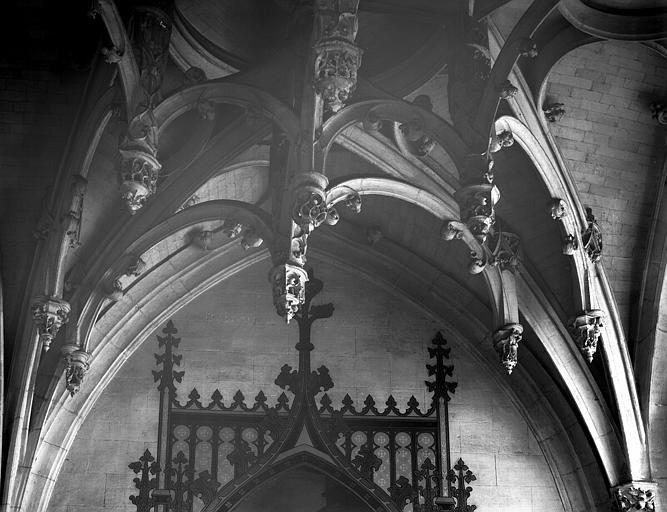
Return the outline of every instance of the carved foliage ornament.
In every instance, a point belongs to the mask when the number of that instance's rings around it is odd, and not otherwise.
[[[35,299],[31,306],[32,315],[39,334],[40,341],[42,342],[44,351],[48,351],[53,340],[58,333],[62,325],[66,324],[69,319],[71,309],[69,303],[63,300],[44,296]]]
[[[489,265],[498,266],[502,270],[508,270],[514,272],[519,263],[519,257],[520,239],[516,234],[499,231],[493,238],[492,244],[496,246],[492,250],[489,260]]]
[[[595,353],[596,353],[605,315],[603,311],[599,310],[589,310],[576,317],[571,324],[571,331],[576,344],[589,363],[592,362]]]
[[[548,122],[554,123],[560,121],[566,112],[565,108],[563,103],[550,103],[544,105],[542,109]]]
[[[619,487],[616,491],[615,497],[617,510],[620,512],[628,512],[638,510],[655,511],[655,495],[653,491],[641,489],[634,486],[629,486]]]
[[[667,107],[661,103],[655,102],[650,105],[652,116],[659,124],[663,125],[667,125]]]
[[[492,336],[494,347],[500,356],[501,362],[510,375],[518,362],[518,345],[522,338],[523,328],[521,324],[516,323],[506,325],[496,331]]]

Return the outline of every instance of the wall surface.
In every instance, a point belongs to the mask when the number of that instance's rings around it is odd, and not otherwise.
[[[407,302],[380,287],[337,268],[312,260],[326,287],[313,303],[332,302],[336,308],[333,318],[317,321],[313,328],[313,367],[326,364],[336,385],[329,393],[336,404],[348,392],[359,404],[369,392],[381,404],[391,392],[402,407],[412,394],[424,405],[427,347],[437,330],[446,328]],[[195,385],[204,400],[218,387],[228,404],[237,388],[249,399],[262,389],[273,403],[280,390],[273,382],[283,363],[296,364],[296,325],[285,326],[274,312],[267,281],[268,263],[263,263],[235,276],[195,300],[172,317],[182,339],[178,351],[183,354],[185,376],[178,388],[182,400]],[[563,511],[551,471],[526,422],[498,386],[466,350],[444,331],[450,342],[458,387],[450,405],[452,458],[462,457],[477,476],[471,501],[481,511]],[[103,394],[80,431],[59,478],[49,512],[75,512],[134,511],[127,497],[134,492],[131,471],[126,467],[146,449],[156,452],[158,395],[151,375],[157,344],[153,335],[128,361]]]

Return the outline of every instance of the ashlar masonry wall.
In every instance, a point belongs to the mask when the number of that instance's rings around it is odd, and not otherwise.
[[[424,385],[428,355],[426,349],[437,330],[443,326],[405,300],[342,269],[312,261],[326,287],[313,303],[332,302],[336,309],[332,318],[318,321],[313,328],[313,367],[326,364],[336,385],[329,393],[336,404],[348,392],[359,404],[369,392],[381,404],[391,392],[402,407],[412,394],[423,404],[428,403]],[[251,399],[261,388],[273,403],[281,390],[272,383],[284,362],[296,366],[296,325],[285,326],[273,309],[267,280],[268,262],[264,262],[230,279],[196,299],[172,317],[179,331],[185,376],[178,388],[182,400],[194,385],[205,400],[218,387],[228,404],[237,388]],[[465,348],[450,340],[458,387],[451,403],[450,424],[453,460],[461,456],[477,476],[471,501],[482,512],[554,512],[563,510],[550,469],[525,420],[478,363],[471,358]],[[49,512],[78,512],[135,511],[127,497],[135,491],[127,464],[138,459],[145,448],[156,451],[158,396],[151,372],[157,345],[153,335],[128,361],[102,395],[80,431],[60,475],[49,508]]]

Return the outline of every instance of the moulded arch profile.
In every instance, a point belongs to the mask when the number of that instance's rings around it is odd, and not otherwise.
[[[209,221],[220,220],[233,217],[240,222],[253,226],[257,231],[257,235],[263,238],[267,247],[272,245],[273,233],[270,227],[270,219],[265,211],[255,206],[242,202],[230,200],[216,200],[203,203],[184,209],[168,218],[128,245],[122,256],[116,261],[111,263],[97,283],[94,289],[82,297],[76,295],[72,301],[82,303],[80,314],[77,320],[76,331],[84,347],[88,346],[92,329],[97,321],[100,309],[106,298],[106,294],[103,288],[106,281],[112,279],[121,274],[131,261],[143,254],[158,243],[173,234],[194,225]]]
[[[377,99],[364,101],[347,106],[324,123],[321,134],[315,147],[315,165],[326,173],[326,162],[329,151],[336,137],[349,126],[366,119],[370,113],[380,120],[389,120],[397,122],[408,122],[417,120],[425,132],[435,139],[449,155],[457,167],[461,166],[468,151],[467,147],[452,126],[446,121],[435,114],[402,100]]]
[[[261,114],[277,124],[286,134],[289,140],[293,142],[297,140],[299,131],[299,120],[290,108],[265,90],[253,86],[234,83],[230,78],[198,84],[176,92],[165,99],[155,107],[154,112],[159,132],[185,112],[197,108],[198,103],[204,101],[236,105]]]
[[[278,459],[259,474],[250,474],[246,480],[240,483],[233,481],[219,491],[217,495],[207,506],[203,508],[201,512],[223,512],[227,510],[237,508],[246,499],[261,491],[262,486],[272,481],[278,480],[288,472],[304,468],[319,473],[326,478],[333,480],[348,490],[358,499],[359,503],[367,506],[368,512],[400,512],[387,495],[384,501],[372,491],[368,487],[364,480],[359,477],[355,479],[349,473],[332,462],[327,455],[306,445],[297,447],[280,455]]]

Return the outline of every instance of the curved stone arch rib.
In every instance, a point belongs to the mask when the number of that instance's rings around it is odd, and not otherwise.
[[[474,124],[476,130],[488,140],[500,100],[498,90],[503,82],[507,79],[519,56],[522,41],[530,38],[544,20],[557,6],[558,0],[534,0],[530,7],[525,12],[517,23],[508,37],[495,61],[483,94]],[[488,147],[478,148],[480,153],[487,151]]]
[[[608,315],[609,320],[603,328],[603,351],[610,377],[610,383],[617,401],[617,406],[625,443],[625,454],[628,460],[629,472],[633,479],[641,480],[650,477],[645,431],[636,390],[635,379],[619,314],[604,268],[600,263],[591,264],[582,250],[574,252],[574,262],[579,284],[578,305],[581,309],[602,308]],[[581,248],[580,234],[582,227],[586,225],[582,206],[569,177],[546,152],[524,124],[509,115],[499,118],[510,127],[516,139],[521,145],[534,163],[547,188],[552,195],[565,201],[569,208],[570,218],[566,215],[562,220],[570,234],[576,237]]]
[[[315,146],[315,166],[326,173],[326,162],[330,148],[338,135],[350,125],[363,121],[371,113],[381,120],[385,119],[397,122],[408,122],[418,120],[424,131],[434,138],[450,156],[457,166],[461,167],[468,150],[465,144],[454,129],[447,121],[428,111],[401,100],[376,99],[364,101],[350,105],[331,118],[323,125],[321,134]]]
[[[620,8],[620,12],[608,12],[604,10],[587,4],[578,0],[562,0],[559,5],[559,9],[563,16],[574,26],[580,30],[600,38],[616,40],[637,41],[651,41],[664,39],[667,35],[667,15],[664,11],[657,13],[647,9]]]
[[[102,19],[106,27],[110,38],[113,45],[117,50],[121,58],[117,64],[125,96],[125,106],[128,117],[133,117],[138,99],[138,90],[140,86],[140,74],[131,43],[127,34],[126,28],[113,0],[96,0],[95,10],[100,13]]]
[[[239,485],[232,488],[230,494],[224,494],[225,488],[215,497],[211,503],[202,509],[202,512],[221,512],[232,508],[264,483],[279,477],[284,472],[302,467],[310,467],[336,481],[349,490],[375,511],[400,512],[387,496],[384,500],[366,486],[369,485],[361,479],[355,480],[346,472],[342,470],[336,465],[323,453],[303,447],[290,453],[285,452],[282,457],[270,466],[271,471],[266,471],[247,480]]]
[[[128,245],[122,257],[109,266],[95,288],[87,297],[81,308],[81,312],[75,328],[83,350],[88,350],[91,333],[106,298],[103,288],[106,281],[120,275],[132,260],[172,234],[191,226],[204,222],[214,220],[221,220],[227,217],[233,217],[240,221],[249,221],[259,230],[257,234],[266,240],[267,246],[271,246],[273,235],[271,228],[271,220],[267,213],[254,205],[232,200],[217,200],[202,203],[180,211],[156,226]]]
[[[298,119],[292,110],[285,104],[266,91],[253,86],[235,83],[230,78],[195,85],[177,92],[166,98],[155,107],[154,113],[158,128],[158,135],[167,126],[186,111],[196,109],[199,102],[205,101],[235,105],[245,108],[252,112],[262,114],[281,128],[292,144],[298,140],[300,128]]]

